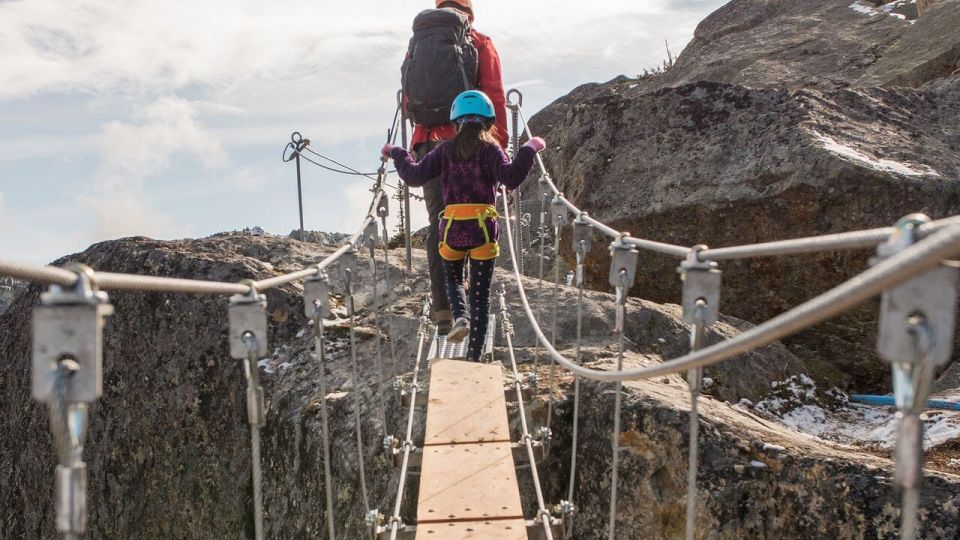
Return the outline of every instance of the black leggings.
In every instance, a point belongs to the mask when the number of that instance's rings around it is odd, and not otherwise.
[[[470,259],[470,317],[471,325],[467,355],[468,359],[478,362],[482,352],[488,323],[489,299],[492,276],[496,259],[484,260]],[[444,261],[448,297],[454,318],[467,318],[466,304],[467,300],[463,281],[465,259],[457,261]]]

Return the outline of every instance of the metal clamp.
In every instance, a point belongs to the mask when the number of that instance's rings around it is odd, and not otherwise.
[[[569,210],[564,201],[564,197],[559,194],[552,199],[550,207],[552,226],[559,228],[565,226],[569,223]]]
[[[951,356],[955,326],[958,290],[958,279],[960,272],[956,267],[942,264],[912,279],[884,292],[882,296],[879,323],[878,352],[883,359],[892,363],[914,363],[925,361],[924,357],[928,357],[935,367],[947,364]],[[876,262],[898,253],[916,242],[916,232],[921,224],[929,222],[929,218],[920,214],[913,214],[900,220],[896,226],[896,231],[887,242],[878,247],[877,256],[872,262]],[[933,341],[927,355],[918,355],[917,339],[907,331],[909,320],[919,317],[932,333]]]
[[[266,313],[267,303],[265,296],[258,293],[251,280],[244,283],[250,285],[250,291],[246,294],[238,294],[231,297],[228,311],[230,352],[232,358],[240,360],[246,359],[248,355],[248,343],[252,341],[243,336],[248,333],[253,336],[255,343],[255,353],[257,357],[265,357],[268,353],[267,342],[267,317]]]
[[[536,440],[537,440],[543,443],[547,443],[552,440],[552,430],[546,426],[541,426],[537,431],[537,436]]]
[[[348,274],[356,275],[357,269],[357,252],[352,245],[351,247],[340,256],[338,260],[338,269],[341,278],[346,279]]]
[[[55,285],[41,295],[41,304],[33,310],[32,393],[34,399],[49,403],[54,399],[54,385],[61,362],[65,359],[71,359],[79,365],[67,384],[64,401],[78,403],[92,403],[102,395],[102,368],[103,346],[102,333],[106,317],[114,313],[106,293],[96,290],[91,269],[80,264],[72,268],[79,276],[72,289],[65,290]]]
[[[707,249],[707,245],[697,245],[692,248],[686,260],[681,263],[677,270],[683,283],[682,302],[684,323],[710,326],[719,319],[719,308],[722,272],[718,268],[717,263],[712,261],[700,261],[699,253]]]
[[[639,252],[633,245],[624,240],[630,236],[629,233],[622,233],[619,237],[610,244],[611,263],[609,277],[609,282],[614,288],[624,287],[626,293],[633,285],[635,281],[637,264],[638,264]]]
[[[381,218],[389,217],[389,196],[385,193],[380,196],[377,206],[377,216]]]
[[[379,239],[379,228],[377,223],[375,220],[371,219],[369,223],[366,226],[363,233],[364,243],[372,249],[376,244]]]
[[[330,289],[329,278],[326,272],[322,271],[315,276],[304,280],[304,304],[305,316],[310,319],[317,317],[326,318],[331,316],[330,301],[329,293]]]

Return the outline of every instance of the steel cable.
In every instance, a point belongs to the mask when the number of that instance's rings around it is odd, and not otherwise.
[[[617,380],[615,386],[615,399],[612,438],[611,485],[611,495],[608,531],[608,540],[616,540],[616,514],[619,472],[619,445],[622,399],[622,380]],[[625,333],[625,307],[627,291],[626,282],[626,270],[620,270],[620,284],[617,288],[616,313],[615,331],[618,337],[618,352],[617,371],[621,372],[623,368],[625,345],[624,337]]]
[[[396,540],[401,523],[400,516],[403,495],[405,488],[410,455],[413,448],[412,435],[417,394],[419,390],[419,373],[427,332],[430,324],[429,317],[429,301],[425,301],[418,332],[419,339],[410,392],[407,423],[405,438],[403,442],[404,453],[402,462],[397,494],[390,529],[390,540]]]
[[[900,283],[960,253],[960,225],[947,227],[897,254],[886,259],[844,283],[770,320],[722,342],[655,366],[629,369],[619,372],[582,367],[561,355],[549,342],[534,315],[527,298],[521,275],[514,269],[519,297],[531,326],[540,342],[557,363],[569,371],[588,379],[604,382],[645,379],[676,373],[717,363],[773,342],[830,318],[877,295],[884,290]],[[516,261],[516,250],[508,234],[508,245],[511,257]],[[504,221],[508,233],[512,232],[508,215]]]
[[[323,323],[321,312],[318,306],[315,306],[315,313],[313,319],[315,335],[315,354],[319,363],[319,370],[321,430],[323,447],[326,503],[326,517],[329,540],[335,540],[335,521],[333,503],[332,474],[330,465],[331,453],[329,431],[329,416],[327,404],[327,390],[325,349]]]
[[[522,393],[522,382],[518,371],[512,339],[514,331],[507,309],[505,297],[505,288],[502,284],[498,293],[503,335],[507,343],[507,347],[517,400],[522,432],[521,437],[526,447],[534,487],[538,506],[538,516],[540,517],[546,540],[553,540],[550,515],[546,507],[543,496],[533,446],[533,439],[529,431]]]
[[[346,272],[347,304],[348,310],[351,363],[354,397],[354,418],[358,457],[358,467],[360,479],[362,499],[364,506],[365,513],[371,510],[367,491],[364,458],[364,449],[362,433],[360,409],[362,404],[360,399],[361,387],[357,359],[355,323],[355,309],[352,282],[352,270],[348,268]]]
[[[697,496],[697,487],[699,424],[699,413],[698,409],[702,378],[702,368],[695,368],[687,372],[688,383],[691,396],[691,408],[689,418],[688,478],[687,487],[686,540],[694,540]],[[705,335],[705,327],[703,323],[706,304],[701,300],[697,302],[696,313],[697,323],[692,325],[690,333],[690,345],[691,351],[696,352],[702,348]]]

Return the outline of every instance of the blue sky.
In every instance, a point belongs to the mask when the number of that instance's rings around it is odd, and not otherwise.
[[[0,0],[0,203],[0,257],[42,264],[101,240],[136,235],[167,239],[199,236],[256,225],[281,235],[297,227],[295,168],[281,161],[281,151],[295,129],[311,139],[316,150],[363,170],[373,169],[394,110],[399,71],[414,14],[432,3],[418,0],[315,2],[235,0],[174,1],[128,0]],[[688,42],[698,21],[725,2],[721,0],[476,1],[476,27],[493,38],[503,60],[505,85],[523,90],[528,116],[583,82],[608,80],[620,74],[634,75],[665,58],[664,39],[676,54]],[[353,232],[366,205],[369,183],[303,165],[306,226],[311,229]],[[425,223],[424,211],[417,209],[415,223]]]

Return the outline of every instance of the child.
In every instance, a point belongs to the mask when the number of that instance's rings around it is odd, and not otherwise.
[[[534,138],[521,147],[512,163],[496,141],[494,108],[490,99],[480,91],[468,91],[460,94],[453,103],[449,119],[457,126],[457,134],[454,139],[444,142],[417,162],[404,149],[387,144],[383,148],[383,154],[394,159],[399,176],[410,186],[418,187],[440,174],[444,208],[439,225],[439,252],[444,261],[448,295],[455,322],[447,336],[447,341],[460,342],[469,334],[468,359],[479,361],[488,322],[489,296],[495,260],[499,253],[499,227],[495,205],[497,189],[500,184],[511,190],[521,185],[533,166],[536,154],[546,146],[542,139]],[[463,282],[463,270],[466,257],[470,257],[470,318],[466,311],[466,295]]]

